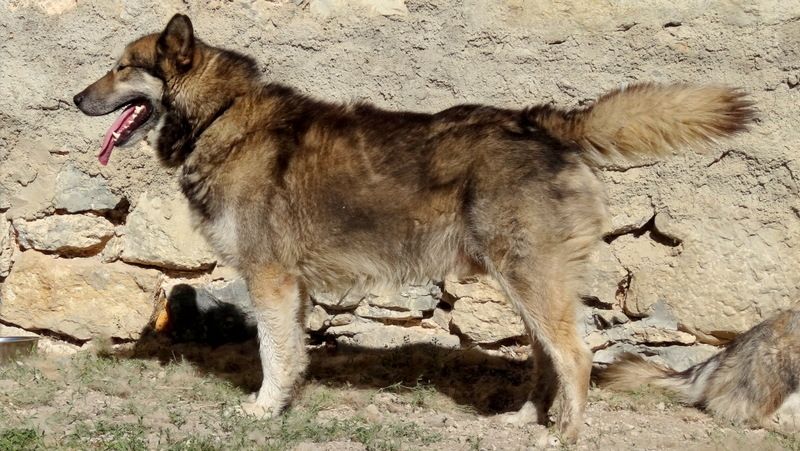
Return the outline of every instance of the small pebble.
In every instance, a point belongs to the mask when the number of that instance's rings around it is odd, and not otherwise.
[[[378,420],[382,417],[379,408],[374,404],[369,404],[364,410],[365,418],[373,421]]]

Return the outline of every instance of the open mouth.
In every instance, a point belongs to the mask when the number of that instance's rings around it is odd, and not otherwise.
[[[151,103],[144,99],[136,99],[124,106],[120,115],[109,128],[104,137],[98,159],[101,165],[107,165],[113,149],[126,143],[138,128],[142,126],[149,118],[153,111],[153,107]]]

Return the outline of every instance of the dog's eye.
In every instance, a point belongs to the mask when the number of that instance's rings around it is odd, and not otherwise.
[[[120,71],[128,67],[129,67],[129,66],[121,64],[120,63],[117,67],[117,71]]]

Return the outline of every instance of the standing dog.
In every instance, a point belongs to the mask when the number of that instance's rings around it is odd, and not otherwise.
[[[551,367],[557,376],[553,384],[543,379],[540,414],[544,416],[558,393],[562,406],[557,425],[567,439],[576,440],[588,390],[591,355],[575,331],[576,281],[583,273],[583,263],[605,229],[607,212],[603,187],[592,169],[598,161],[664,154],[688,145],[700,145],[742,130],[752,117],[752,108],[741,92],[723,87],[639,84],[605,94],[590,108],[567,111],[541,105],[517,111],[477,105],[461,105],[433,114],[386,111],[368,104],[338,105],[315,100],[283,85],[263,82],[255,61],[238,53],[217,48],[196,39],[189,18],[177,14],[161,33],[147,35],[129,44],[114,69],[75,97],[75,104],[89,116],[123,110],[104,137],[99,161],[106,165],[114,148],[137,141],[155,127],[155,150],[165,165],[180,168],[180,183],[203,233],[225,263],[238,269],[246,280],[257,316],[264,380],[250,411],[271,415],[281,412],[307,363],[301,317],[301,293],[360,291],[428,278],[484,272],[496,277],[537,343],[537,367]]]
[[[779,313],[738,336],[721,352],[681,373],[645,360],[636,354],[626,353],[604,371],[601,385],[614,390],[632,390],[644,384],[649,384],[665,388],[678,394],[685,402],[702,407],[720,418],[739,423],[772,428],[773,416],[799,388],[800,372],[800,311],[789,311]]]

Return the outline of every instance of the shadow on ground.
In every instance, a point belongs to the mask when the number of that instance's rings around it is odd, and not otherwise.
[[[451,398],[457,403],[483,414],[489,414],[519,410],[533,387],[531,359],[521,362],[490,355],[477,349],[446,349],[430,345],[413,345],[392,349],[361,348],[321,342],[311,353],[307,379],[332,387],[343,386],[377,390],[392,387],[396,390],[421,384],[432,387]],[[261,370],[254,324],[246,311],[234,305],[204,298],[187,285],[172,290],[168,304],[171,320],[170,329],[165,333],[157,334],[148,328],[132,349],[125,352],[124,357],[158,360],[164,364],[174,361],[189,361],[202,373],[224,379],[245,391],[257,391],[261,382]]]

